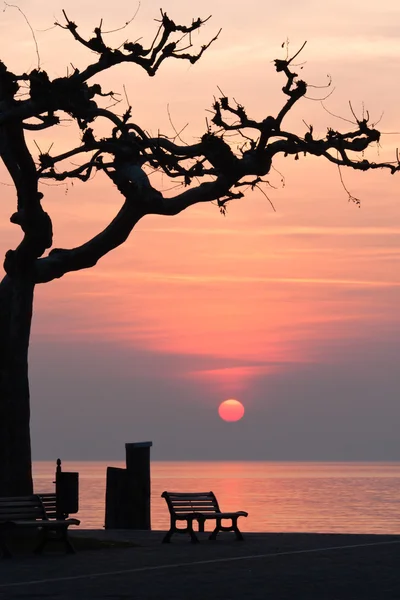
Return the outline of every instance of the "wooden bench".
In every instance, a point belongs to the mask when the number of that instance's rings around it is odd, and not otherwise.
[[[22,497],[6,497],[0,498],[0,549],[3,558],[11,557],[11,553],[7,543],[8,538],[13,535],[14,530],[21,528],[35,528],[39,530],[40,534],[39,542],[34,551],[40,554],[50,539],[57,539],[62,541],[65,545],[67,553],[74,553],[75,551],[68,537],[68,527],[71,525],[80,525],[79,519],[64,519],[50,518],[46,511],[45,505],[39,495],[31,495]],[[50,508],[50,496],[47,501]]]
[[[244,539],[239,529],[237,523],[239,516],[247,517],[248,513],[244,511],[230,512],[221,512],[216,498],[213,492],[193,493],[177,493],[164,491],[162,497],[166,500],[170,515],[170,529],[163,539],[163,543],[169,543],[173,533],[189,533],[192,542],[195,543],[199,542],[194,530],[193,525],[195,521],[198,523],[198,532],[204,532],[204,525],[207,520],[216,520],[216,525],[209,538],[211,540],[215,540],[219,531],[232,531],[236,534],[236,538],[241,541]],[[186,528],[180,528],[177,527],[177,521],[186,521]],[[222,525],[222,519],[228,519],[232,521],[229,525]]]

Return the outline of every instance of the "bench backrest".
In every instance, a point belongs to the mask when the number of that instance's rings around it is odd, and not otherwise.
[[[40,499],[45,509],[46,514],[49,519],[57,519],[57,497],[56,493],[40,493],[36,495],[40,498]]]
[[[29,495],[31,496],[9,497],[0,497],[0,521],[10,521],[33,520],[47,520],[46,512],[42,502],[37,495]]]
[[[184,493],[170,492],[164,491],[162,496],[166,501],[171,515],[193,512],[197,513],[212,514],[220,511],[217,500],[213,492]]]

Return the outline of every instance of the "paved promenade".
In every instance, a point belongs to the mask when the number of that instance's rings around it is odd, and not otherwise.
[[[185,536],[174,536],[171,544],[160,544],[163,534],[158,532],[106,531],[78,531],[74,535],[129,541],[138,544],[134,547],[84,551],[71,555],[51,553],[40,556],[22,555],[0,562],[0,598],[7,600],[21,599],[88,600],[116,599],[147,600],[356,600],[400,600],[400,536],[309,534],[246,534],[245,542],[236,542],[232,534],[222,534],[216,542],[209,542],[206,536],[201,536],[202,542],[197,545],[191,544]]]

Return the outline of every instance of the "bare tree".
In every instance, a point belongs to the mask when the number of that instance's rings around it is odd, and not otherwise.
[[[112,95],[93,82],[95,76],[121,63],[133,63],[153,77],[166,59],[178,59],[195,64],[219,34],[193,54],[191,34],[208,20],[197,19],[187,26],[175,24],[162,10],[158,33],[149,46],[127,42],[119,49],[110,48],[105,42],[101,25],[95,29],[93,37],[87,40],[79,34],[77,25],[64,14],[65,22],[61,27],[69,32],[77,42],[98,55],[84,70],[73,69],[69,75],[51,80],[43,69],[16,75],[0,62],[0,154],[16,188],[17,208],[10,220],[22,229],[23,238],[19,245],[6,253],[4,264],[5,275],[0,285],[0,495],[18,495],[32,492],[28,366],[28,352],[35,286],[61,277],[70,272],[92,267],[106,254],[124,243],[139,220],[148,214],[175,215],[196,203],[215,201],[223,213],[229,200],[242,198],[246,190],[259,186],[272,167],[274,157],[279,154],[298,156],[302,153],[322,157],[337,165],[364,171],[376,168],[386,168],[393,173],[399,169],[399,163],[374,163],[358,157],[370,144],[379,141],[380,133],[369,124],[368,118],[356,119],[353,129],[344,133],[328,128],[325,138],[315,139],[311,125],[301,137],[283,128],[284,118],[296,103],[307,94],[307,84],[293,71],[293,57],[275,61],[276,71],[284,76],[284,103],[278,114],[257,121],[250,117],[244,107],[224,96],[214,101],[210,124],[198,143],[182,144],[179,135],[172,139],[162,135],[151,136],[132,120],[130,108],[121,116],[102,106],[102,99]],[[65,181],[77,178],[85,182],[96,171],[104,172],[123,196],[123,206],[106,228],[81,246],[68,249],[52,248],[52,221],[42,207],[43,194],[37,189],[41,180]],[[35,157],[28,149],[26,137],[34,132],[58,126],[63,115],[75,121],[82,133],[75,147],[59,155],[39,152]],[[163,172],[169,177],[183,182],[184,189],[168,197],[151,185],[148,176],[149,169]],[[95,127],[99,118],[105,119],[111,124],[109,137],[98,137]],[[235,152],[226,132],[232,132],[244,142]],[[27,98],[18,96],[22,84],[28,89]],[[79,166],[69,167],[71,157],[80,160]]]

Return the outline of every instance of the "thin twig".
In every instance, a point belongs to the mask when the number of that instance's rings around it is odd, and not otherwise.
[[[304,96],[304,98],[314,101],[318,101],[322,103],[323,101],[327,99],[335,92],[336,88],[333,88],[325,97],[321,98],[313,98],[308,96]]]
[[[310,84],[308,82],[307,87],[310,88],[321,89],[325,89],[331,86],[332,82],[332,78],[331,75],[327,74],[327,76],[329,80],[328,84],[322,85],[321,86]]]
[[[323,103],[323,100],[320,101],[323,108],[327,113],[334,117],[342,120],[349,123],[353,124],[357,124],[352,121],[339,115],[337,115],[332,112],[328,109],[327,109]]]
[[[129,99],[127,93],[125,84],[124,83],[123,88],[125,97],[128,108],[128,110],[131,109],[131,105],[129,101]]]
[[[356,123],[359,123],[359,121],[354,111],[350,100],[349,101],[349,106],[351,111],[353,115],[356,120]]]
[[[275,167],[272,165],[271,164],[271,168],[281,176],[281,181],[283,189],[284,188],[286,184],[286,179],[284,175]]]
[[[44,29],[36,29],[36,32],[47,32],[51,30],[56,28],[57,26],[57,24],[54,24],[54,25]]]
[[[102,32],[103,35],[106,34],[114,33],[120,31],[124,29],[131,24],[136,17],[138,13],[141,6],[141,4],[140,0],[139,0],[137,9],[136,10],[132,18],[127,21],[124,25],[118,28],[111,30]]]
[[[257,187],[262,194],[266,197],[272,208],[275,213],[276,211],[275,207],[273,203],[266,193],[263,191],[259,185],[254,186]]]
[[[347,194],[348,195],[348,199],[349,203],[351,201],[355,203],[359,208],[361,204],[361,200],[352,195],[346,186],[343,179],[340,166],[339,163],[337,166],[338,168],[340,180],[343,188]]]
[[[379,124],[382,119],[384,115],[384,111],[383,110],[379,118],[376,122],[372,124],[372,128],[373,126],[374,128]]]
[[[176,135],[176,136],[175,140],[177,137],[183,144],[188,145],[180,136],[180,134],[188,125],[188,123],[178,132],[173,123],[170,112],[169,104],[167,104],[167,112],[169,120],[170,123]]]
[[[287,60],[287,64],[289,65],[301,52],[304,48],[307,43],[307,41],[305,41],[300,48],[291,58]]]
[[[41,63],[40,58],[39,49],[35,33],[26,15],[21,9],[19,6],[11,4],[4,2],[5,6],[5,7],[3,11],[4,13],[8,7],[14,8],[18,10],[21,14],[25,20],[28,26],[31,31],[35,46],[37,58],[37,67],[39,71],[40,69]]]

